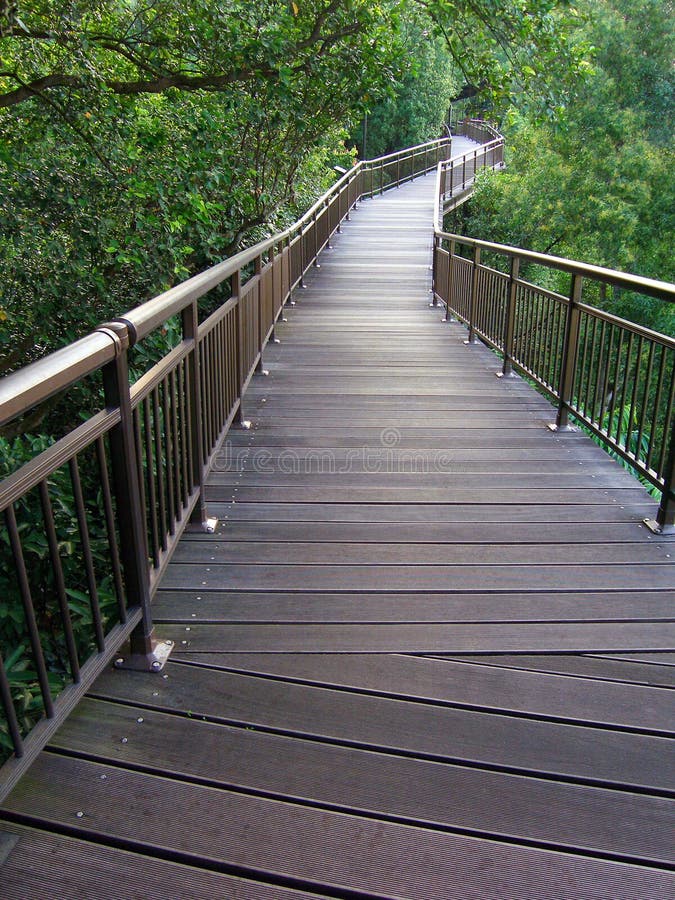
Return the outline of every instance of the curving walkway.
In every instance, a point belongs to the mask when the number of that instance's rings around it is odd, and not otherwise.
[[[429,306],[432,177],[359,205],[277,329],[280,342],[265,353],[269,376],[256,376],[245,399],[251,428],[232,430],[208,481],[209,511],[222,521],[215,535],[185,535],[156,597],[158,632],[179,644],[162,677],[113,670],[102,677],[4,805],[0,853],[2,897],[164,897],[291,898],[311,896],[405,898],[675,898],[672,864],[673,728],[673,540],[648,534],[640,523],[655,507],[638,483],[581,434],[552,434],[550,405],[519,379],[498,380],[496,357]]]

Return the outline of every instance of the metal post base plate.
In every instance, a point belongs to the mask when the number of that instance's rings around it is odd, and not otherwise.
[[[208,517],[201,521],[192,522],[186,527],[186,531],[192,533],[200,532],[210,534],[214,533],[218,525],[218,521],[217,517]]]
[[[675,524],[668,524],[662,525],[655,519],[648,519],[643,519],[643,523],[652,533],[660,535],[671,535],[675,534]]]
[[[575,426],[569,425],[560,426],[555,423],[548,423],[546,427],[552,432],[565,433],[573,433],[579,431]]]
[[[115,659],[114,664],[115,668],[120,669],[155,673],[162,671],[174,647],[174,642],[170,640],[158,641],[152,641],[152,651],[146,654],[137,653],[124,656],[121,655]]]

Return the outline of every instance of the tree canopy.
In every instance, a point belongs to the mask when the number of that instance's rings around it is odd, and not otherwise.
[[[316,197],[332,177],[331,163],[346,160],[343,138],[368,109],[386,111],[387,148],[435,136],[448,94],[456,91],[503,101],[516,95],[534,97],[540,109],[553,111],[585,66],[583,50],[573,36],[574,17],[566,4],[548,0],[476,0],[458,5],[444,0],[264,0],[254,4],[243,0],[74,0],[66,4],[54,0],[1,0],[0,21],[0,374],[74,339],[103,320],[232,253],[244,241],[254,241],[313,184]]]
[[[503,114],[503,128],[507,137],[507,169],[503,174],[484,177],[461,224],[473,236],[573,258],[666,281],[675,279],[672,254],[673,212],[675,208],[672,143],[674,74],[672,63],[675,30],[672,3],[667,0],[579,0],[585,40],[594,47],[594,75],[579,86],[556,122],[534,121],[526,110],[512,108]],[[635,298],[616,291],[609,296],[595,298],[616,313],[668,332],[674,328],[673,311],[665,304],[647,301],[638,304]]]

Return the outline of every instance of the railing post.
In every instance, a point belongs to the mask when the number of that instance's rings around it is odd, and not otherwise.
[[[437,277],[437,250],[440,245],[440,238],[434,234],[432,241],[432,285],[431,289],[432,299],[430,305],[429,303],[430,308],[434,308],[438,306],[438,300],[436,291]]]
[[[300,277],[299,286],[304,289],[306,286],[304,280],[304,275],[306,262],[304,226],[301,224],[299,231],[300,257],[301,264],[300,267]]]
[[[191,482],[192,488],[198,491],[198,497],[190,518],[190,526],[211,533],[216,529],[218,519],[208,517],[204,496],[204,477],[202,419],[202,409],[200,385],[200,353],[198,337],[198,305],[196,299],[182,311],[182,323],[183,341],[192,343],[192,348],[186,359],[187,375],[187,405],[190,427],[191,459],[192,463]]]
[[[551,425],[552,430],[566,431],[573,430],[569,423],[569,411],[572,400],[576,369],[576,364],[580,319],[579,304],[581,300],[583,281],[583,277],[575,273],[572,277],[572,281],[565,332],[563,354],[561,369],[561,384],[559,394],[559,406],[555,424]]]
[[[675,534],[675,415],[672,420],[669,442],[669,449],[665,471],[664,486],[658,511],[654,520],[645,519],[644,523],[656,534]]]
[[[478,280],[481,251],[479,246],[474,246],[470,297],[469,312],[469,332],[467,340],[463,343],[469,344],[476,343],[475,330],[475,315],[477,302]]]
[[[251,426],[243,417],[243,396],[245,379],[244,362],[244,327],[241,298],[241,272],[239,268],[231,277],[231,297],[236,298],[235,313],[235,322],[236,338],[235,343],[237,360],[235,369],[237,373],[239,406],[235,418],[236,422],[246,428]]]
[[[128,362],[129,334],[128,325],[112,321],[99,329],[115,336],[118,348],[116,358],[102,368],[105,401],[107,408],[119,410],[120,420],[109,432],[111,464],[120,542],[120,555],[122,560],[128,607],[139,607],[142,619],[130,636],[130,655],[118,657],[115,664],[119,668],[128,668],[151,672],[161,671],[173,647],[173,642],[155,640],[150,601],[149,568],[146,530],[141,500],[135,433],[131,403]]]
[[[498,377],[507,377],[513,374],[512,363],[514,348],[515,320],[517,292],[519,273],[520,260],[517,256],[511,258],[506,314],[505,318],[504,341],[504,352],[503,367],[501,372],[497,373]]]
[[[320,264],[318,258],[319,254],[318,245],[318,236],[317,215],[315,211],[312,217],[313,248],[314,250],[314,255],[313,264],[315,268],[320,268]]]
[[[256,368],[256,372],[265,376],[269,373],[264,369],[263,362],[263,354],[265,334],[264,309],[264,299],[262,272],[262,258],[259,253],[254,260],[254,276],[257,282],[258,302],[258,362]],[[272,299],[272,311],[274,307],[274,303]]]

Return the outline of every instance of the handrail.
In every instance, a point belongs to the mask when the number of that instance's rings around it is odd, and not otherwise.
[[[32,719],[42,718],[35,728],[19,719],[13,695],[18,689],[0,653],[0,709],[5,715],[0,717],[0,748],[8,739],[15,753],[0,771],[0,801],[98,673],[117,656],[123,640],[132,639],[122,665],[160,672],[170,648],[154,637],[150,600],[184,527],[213,529],[204,503],[202,483],[226,429],[241,418],[241,399],[249,380],[262,369],[262,353],[289,298],[359,200],[433,170],[450,149],[450,139],[444,138],[353,166],[291,226],[132,309],[78,341],[0,380],[0,424],[8,423],[92,375],[103,379],[104,407],[0,482],[0,510],[8,538],[0,543],[8,566],[0,566],[0,590],[25,613],[17,642],[22,649],[21,666],[31,666],[39,702]],[[131,349],[174,317],[180,317],[181,341],[132,385],[128,366]],[[199,322],[199,300],[222,284],[229,295],[205,321]],[[59,661],[60,685],[54,685],[45,658]],[[42,534],[46,551],[37,559],[30,548]],[[48,611],[50,629],[43,628],[41,618]]]
[[[559,406],[554,429],[569,430],[571,419],[583,425],[662,494],[655,520],[644,520],[655,533],[675,531],[675,338],[649,330],[598,308],[583,297],[599,293],[608,286],[671,303],[675,301],[675,285],[581,262],[442,231],[441,215],[468,198],[474,190],[476,174],[483,168],[502,168],[503,139],[493,128],[473,120],[461,124],[465,134],[489,139],[479,148],[438,164],[434,222],[433,301],[445,304],[447,321],[453,315],[468,326],[470,344],[478,338],[503,356],[502,377],[516,370],[530,379]],[[564,294],[536,285],[521,276],[521,268],[530,265],[571,276]],[[501,263],[506,272],[484,263],[488,255]],[[457,253],[458,246],[470,250],[470,258]]]

